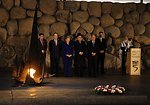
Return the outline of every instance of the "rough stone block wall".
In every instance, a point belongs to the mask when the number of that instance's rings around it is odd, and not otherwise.
[[[108,3],[92,2],[87,2],[83,1],[79,2],[75,1],[62,2],[62,1],[57,2],[54,0],[41,0],[39,7],[38,14],[39,32],[45,33],[45,37],[48,41],[52,38],[52,34],[56,32],[61,36],[65,35],[70,30],[71,34],[82,33],[86,38],[92,33],[97,34],[101,31],[108,33],[108,32],[112,33],[113,38],[105,36],[108,40],[107,44],[108,46],[106,57],[105,66],[106,69],[115,68],[120,68],[120,60],[117,55],[119,46],[124,36],[127,35],[130,37],[134,37],[139,43],[136,43],[137,48],[138,46],[150,44],[150,4],[141,4],[129,3],[123,4],[106,2]],[[14,61],[16,54],[19,58],[23,57],[23,59],[27,58],[28,50],[29,43],[32,30],[33,19],[35,6],[36,4],[36,0],[0,0],[0,67],[9,67],[14,65]],[[145,47],[143,51],[144,55],[142,58],[144,67],[150,68],[150,52],[150,47]],[[50,59],[49,58],[49,51],[47,57],[47,65],[49,66]],[[115,42],[115,44],[112,43]]]

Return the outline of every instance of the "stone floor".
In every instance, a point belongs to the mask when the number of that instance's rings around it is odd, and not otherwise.
[[[14,82],[9,72],[0,72],[0,84],[1,82],[0,89],[0,105],[111,105],[121,105],[119,104],[126,105],[130,105],[128,104],[137,105],[149,105],[150,103],[150,72],[149,70],[145,70],[143,74],[140,76],[135,76],[123,75],[123,76],[118,74],[112,75],[114,74],[107,73],[104,75],[96,78],[82,77],[84,78],[76,77],[56,77],[46,78],[41,86],[28,86],[26,85],[22,87],[14,87]],[[107,84],[117,84],[125,87],[127,92],[123,95],[97,95],[93,93],[93,88],[100,84],[104,85]]]

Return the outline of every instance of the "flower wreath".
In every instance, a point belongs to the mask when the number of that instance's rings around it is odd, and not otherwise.
[[[99,94],[105,93],[108,94],[106,93],[111,94],[121,94],[125,93],[125,88],[121,86],[115,85],[106,85],[102,86],[104,85],[100,85],[96,87],[95,86],[94,91],[96,94]]]

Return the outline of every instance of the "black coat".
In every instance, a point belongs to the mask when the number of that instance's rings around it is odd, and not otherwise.
[[[47,46],[47,42],[44,38],[43,41],[43,46],[40,40],[39,38],[38,41],[38,50],[40,58],[46,58],[46,54]],[[44,50],[44,53],[42,53],[42,50]]]
[[[106,39],[102,38],[102,42],[101,43],[100,39],[96,39],[99,41],[99,51],[102,50],[104,50],[105,51],[107,47]]]
[[[55,44],[54,40],[51,40],[49,43],[49,48],[50,56],[53,57],[60,57],[62,48],[62,41],[60,40],[57,41],[57,47]]]
[[[96,40],[94,46],[93,45],[92,41],[89,41],[87,44],[87,57],[92,57],[92,52],[96,53],[96,57],[98,55],[99,49],[99,42],[100,41]]]
[[[83,40],[80,44],[79,41],[75,41],[74,44],[74,54],[75,52],[74,63],[75,67],[85,67],[86,65],[85,61],[86,53],[86,44]],[[83,52],[83,55],[80,55],[79,52]]]
[[[99,48],[99,44],[98,40],[96,40],[94,46],[92,42],[93,41],[89,41],[87,44],[87,49],[88,55],[87,53],[88,61],[88,75],[90,76],[94,76],[94,78],[97,74],[97,70],[98,56]],[[94,55],[93,57],[92,53],[96,53],[95,57]]]

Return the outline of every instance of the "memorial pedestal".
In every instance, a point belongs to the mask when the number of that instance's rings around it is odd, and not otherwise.
[[[126,69],[127,74],[134,75],[140,75],[141,73],[141,49],[139,48],[131,48],[129,52],[127,54],[127,71]]]

